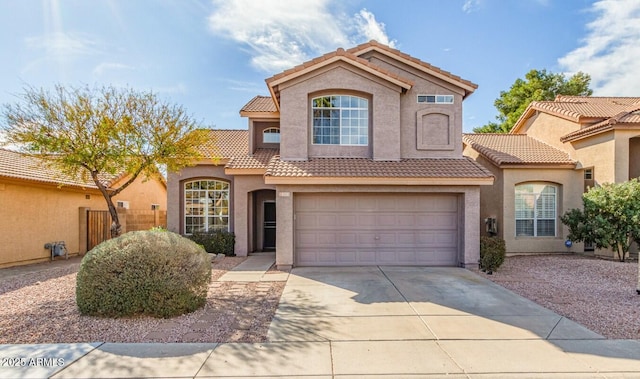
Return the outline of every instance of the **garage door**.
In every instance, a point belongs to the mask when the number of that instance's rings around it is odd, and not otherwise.
[[[458,196],[449,194],[416,194],[397,193],[393,194],[296,194],[295,203],[295,243],[296,265],[301,266],[380,265],[423,265],[452,266],[457,264],[458,242]]]

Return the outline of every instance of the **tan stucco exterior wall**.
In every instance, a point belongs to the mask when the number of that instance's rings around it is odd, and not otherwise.
[[[160,206],[160,210],[167,210],[167,193],[166,184],[159,179],[148,179],[143,178],[139,178],[131,184],[120,194],[114,197],[114,203],[117,201],[128,201],[130,206],[129,210],[151,210],[151,204],[156,204]],[[113,187],[117,187],[125,181],[124,179],[119,182],[114,183]]]
[[[567,134],[580,129],[580,125],[572,121],[544,113],[539,112],[526,121],[524,125],[518,130],[518,134],[526,134],[530,136],[546,143],[569,154],[571,158],[576,159],[575,152],[571,144],[561,142],[560,138]]]
[[[305,160],[311,157],[361,157],[382,160],[400,160],[400,88],[385,82],[369,73],[361,71],[342,63],[337,63],[312,74],[280,85],[280,93],[281,119],[280,117],[281,137],[280,155],[282,160]],[[355,94],[370,99],[371,131],[369,137],[369,146],[347,146],[313,145],[311,135],[311,123],[310,106],[312,97],[328,94]]]
[[[400,103],[400,120],[402,132],[401,141],[401,153],[403,158],[459,158],[462,153],[462,106],[464,91],[453,85],[381,54],[372,51],[362,55],[374,64],[400,76],[408,78],[414,83],[411,89],[401,96]],[[417,95],[454,95],[454,104],[426,104],[417,102]],[[429,114],[442,115],[448,122],[448,128],[437,128],[432,124],[423,124],[423,114]],[[430,141],[438,142],[437,146],[430,145]]]
[[[613,131],[594,136],[590,138],[577,141],[572,143],[575,153],[575,157],[580,163],[580,167],[587,168],[593,168],[595,184],[612,183],[616,181],[616,142]],[[628,165],[624,166],[628,169]]]
[[[70,256],[78,255],[81,250],[80,244],[80,221],[79,208],[87,207],[93,210],[107,210],[106,201],[96,189],[83,189],[67,186],[59,188],[53,184],[45,184],[16,180],[0,179],[0,251],[0,267],[40,262],[50,259],[50,251],[43,246],[49,242],[64,241]],[[166,190],[163,184],[155,180],[143,182],[139,179],[114,198],[114,203],[119,200],[129,201],[131,210],[139,209],[150,210],[153,203],[166,207]]]
[[[505,221],[504,216],[504,178],[503,171],[481,155],[475,150],[468,146],[465,146],[464,155],[469,157],[475,160],[489,170],[495,177],[493,185],[489,186],[480,186],[480,208],[479,215],[480,235],[489,235],[486,233],[485,218],[496,218],[497,222],[497,236],[504,239],[504,230],[503,226]]]
[[[254,195],[253,191],[265,189],[275,190],[275,186],[265,184],[262,175],[243,175],[241,176],[236,176],[234,182],[232,190],[234,194],[234,203],[233,218],[234,232],[236,236],[234,253],[238,256],[244,256],[258,248],[253,245],[254,237],[253,232],[253,222],[262,216],[256,215],[253,206]],[[280,226],[278,223],[278,230]]]
[[[569,231],[559,219],[569,209],[582,207],[581,196],[583,192],[583,179],[581,170],[565,169],[536,168],[524,169],[516,168],[514,169],[504,169],[503,195],[503,233],[508,253],[533,253],[560,252],[583,252],[583,244],[574,243],[572,249],[567,249],[564,244]],[[527,182],[546,182],[558,185],[559,190],[557,202],[556,237],[516,237],[515,228],[515,189],[516,185]]]
[[[341,193],[357,193],[361,192],[374,193],[447,193],[458,194],[461,198],[460,204],[459,237],[459,266],[477,269],[479,257],[479,243],[480,229],[478,224],[480,197],[479,186],[345,186],[315,186],[293,185],[278,185],[276,191],[276,206],[278,218],[277,249],[276,263],[278,267],[285,268],[295,266],[295,215],[294,200],[297,193]]]

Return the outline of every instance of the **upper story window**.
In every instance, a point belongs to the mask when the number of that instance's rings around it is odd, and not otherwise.
[[[199,180],[184,183],[184,212],[185,218],[184,222],[185,234],[192,234],[193,232],[214,230],[219,229],[227,231],[229,226],[229,183],[224,181],[216,180]]]
[[[592,180],[594,179],[593,174],[593,169],[591,168],[584,170],[584,180]]]
[[[556,235],[557,196],[558,188],[554,185],[542,183],[528,183],[515,186],[515,208],[516,236],[531,236],[535,237],[544,236],[550,236],[552,237]]]
[[[312,99],[312,121],[313,133],[312,131],[313,144],[330,145],[368,145],[369,113],[368,100],[360,97],[345,95],[332,95],[328,96],[317,97]]]
[[[272,127],[274,128],[268,128],[263,131],[263,143],[280,143],[280,129],[278,128]]]
[[[417,98],[417,102],[420,103],[425,103],[446,104],[453,104],[454,102],[454,96],[452,95],[418,95]]]

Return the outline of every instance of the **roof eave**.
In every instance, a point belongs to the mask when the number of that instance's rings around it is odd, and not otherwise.
[[[577,163],[543,163],[545,162],[519,163],[508,162],[504,163],[497,164],[500,168],[521,169],[575,169]]]
[[[264,175],[266,171],[266,168],[225,168],[225,174],[228,175]]]
[[[279,111],[272,112],[266,111],[257,112],[253,111],[240,111],[240,116],[243,117],[253,118],[274,119],[279,119],[280,115]]]
[[[405,185],[422,186],[426,185],[433,186],[437,185],[444,186],[463,186],[486,185],[492,185],[494,181],[494,177],[463,177],[447,178],[391,177],[332,177],[310,176],[306,177],[296,176],[277,176],[265,175],[265,184],[281,184],[322,185]]]

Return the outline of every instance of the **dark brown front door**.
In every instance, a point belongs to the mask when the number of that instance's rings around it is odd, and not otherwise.
[[[276,207],[275,202],[264,202],[264,207],[263,246],[263,250],[274,250],[276,246]]]

